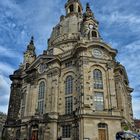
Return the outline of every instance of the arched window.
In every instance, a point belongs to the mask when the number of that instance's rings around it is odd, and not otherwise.
[[[66,95],[71,94],[72,94],[73,90],[73,77],[72,76],[68,76],[66,79],[65,84],[65,93]]]
[[[99,140],[108,140],[108,128],[107,124],[103,123],[99,123],[98,126],[98,128]]]
[[[78,6],[78,7],[78,11],[80,14],[81,10],[80,6]]]
[[[92,31],[92,37],[97,37],[97,35],[96,31]]]
[[[38,98],[38,109],[39,113],[43,114],[44,108],[44,103],[45,89],[45,82],[42,81],[39,85],[39,89]]]
[[[74,12],[74,5],[72,3],[69,7],[70,12]]]
[[[73,89],[73,77],[71,76],[67,76],[65,83],[65,113],[67,114],[71,114],[73,110],[73,95],[72,97]]]
[[[102,72],[100,70],[96,69],[93,71],[94,87],[96,89],[103,89],[103,85]]]

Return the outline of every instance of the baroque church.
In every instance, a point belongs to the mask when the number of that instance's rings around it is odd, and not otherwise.
[[[44,50],[43,54],[36,56],[34,41],[33,36],[24,54],[24,60],[20,66],[10,77],[12,82],[11,87],[11,91],[9,103],[8,116],[3,131],[3,137],[7,140],[114,140],[117,132],[123,130],[133,130],[134,125],[133,118],[131,93],[133,89],[129,87],[129,82],[126,71],[124,66],[119,63],[115,58],[117,54],[117,50],[113,48],[105,42],[103,40],[100,35],[98,28],[99,23],[96,19],[92,10],[91,9],[89,4],[87,3],[85,12],[83,9],[80,0],[68,0],[65,5],[66,14],[61,16],[58,24],[54,27],[50,37],[48,40],[48,49]]]

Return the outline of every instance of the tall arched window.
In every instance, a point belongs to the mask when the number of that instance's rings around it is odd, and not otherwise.
[[[41,81],[43,82],[40,82],[39,87],[38,100],[38,109],[39,113],[43,114],[44,110],[44,103],[45,89],[45,82]]]
[[[78,11],[80,14],[81,10],[81,9],[78,5]]]
[[[94,87],[96,89],[103,89],[103,85],[102,72],[100,70],[96,69],[93,71]]]
[[[92,37],[97,37],[97,35],[96,31],[92,31]]]
[[[65,83],[65,113],[67,114],[71,114],[73,110],[73,95],[72,97],[73,89],[73,77],[71,76],[67,76]]]
[[[99,123],[98,126],[98,128],[99,140],[108,140],[108,128],[107,124],[103,123]]]
[[[70,12],[74,12],[74,5],[72,3],[69,7]]]
[[[65,93],[66,95],[71,94],[72,94],[73,90],[73,77],[72,76],[68,76],[66,79],[65,84]]]

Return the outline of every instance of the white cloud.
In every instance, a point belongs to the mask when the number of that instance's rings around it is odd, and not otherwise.
[[[11,80],[10,82],[9,78],[6,77],[1,74],[0,75],[0,92],[1,90],[0,95],[4,93],[1,92],[5,91],[4,92],[8,93],[10,88]],[[7,96],[7,94],[4,95]]]
[[[8,105],[0,105],[0,112],[6,113],[7,115],[8,111]]]
[[[6,75],[7,75],[11,74],[14,70],[14,68],[8,64],[1,62],[0,63],[0,73]]]
[[[6,77],[1,74],[0,75],[0,111],[2,111],[6,113],[7,113],[8,104],[10,92],[10,86],[11,82],[10,82],[9,78]]]
[[[133,108],[134,116],[135,118],[140,119],[140,107],[139,106],[140,102],[140,98],[133,98]]]
[[[97,15],[101,18],[99,18],[102,23],[104,23],[106,27],[110,28],[110,26],[118,25],[118,27],[127,27],[128,31],[130,31],[128,30],[132,31],[130,34],[129,32],[129,36],[132,32],[138,33],[139,31],[140,33],[140,16],[133,13],[120,13],[122,12],[117,10],[120,10],[118,9],[115,11],[113,11],[109,13],[104,13]],[[125,32],[127,32],[126,30]],[[116,31],[117,33],[117,30]]]
[[[17,2],[15,2],[11,0],[2,0],[4,1],[0,1],[0,5],[3,7],[8,7],[6,8],[14,9],[16,11],[20,12],[20,9],[16,3]]]
[[[126,46],[125,45],[126,50],[132,53],[134,53],[140,51],[140,40],[136,40],[138,41],[135,41],[131,43]]]
[[[5,47],[0,46],[0,56],[2,57],[6,57],[15,58],[20,56],[20,55],[16,50],[8,49]]]
[[[138,16],[131,14],[123,14],[117,11],[112,13],[110,13],[112,14],[108,16],[110,16],[109,20],[110,22],[121,23],[126,23],[127,24],[128,23],[132,25],[136,24],[140,24],[140,16]]]

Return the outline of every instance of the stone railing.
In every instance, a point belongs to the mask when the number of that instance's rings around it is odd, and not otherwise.
[[[58,38],[50,39],[49,44],[49,46],[60,44],[66,41],[75,41],[79,40],[79,34],[77,33],[74,33],[70,34],[66,34],[56,37]]]

